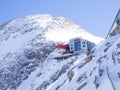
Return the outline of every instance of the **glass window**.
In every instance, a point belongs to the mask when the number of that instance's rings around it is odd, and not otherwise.
[[[82,44],[85,44],[85,42],[82,42]]]
[[[86,47],[86,45],[83,45],[83,47]]]

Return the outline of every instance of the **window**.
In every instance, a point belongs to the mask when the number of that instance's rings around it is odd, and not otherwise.
[[[86,47],[86,45],[81,45],[84,47]]]
[[[73,49],[73,47],[70,48]]]
[[[82,42],[82,44],[87,44],[84,42]]]

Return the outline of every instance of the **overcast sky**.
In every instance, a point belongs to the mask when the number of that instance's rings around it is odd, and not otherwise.
[[[106,37],[107,34],[111,26],[119,8],[120,8],[120,0],[0,0],[0,24],[2,24],[12,19],[22,17],[27,15],[38,14],[49,14],[56,17],[59,16],[65,17],[66,18],[70,20],[79,25],[89,32],[90,32],[95,35],[102,37]]]

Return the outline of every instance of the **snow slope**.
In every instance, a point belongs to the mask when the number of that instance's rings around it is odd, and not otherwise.
[[[73,56],[64,60],[62,60],[58,61],[52,58],[56,56],[56,55],[60,53],[61,50],[55,49],[55,44],[58,42],[65,42],[69,41],[69,39],[76,37],[81,37],[97,44],[103,40],[103,39],[93,35],[89,33],[82,28],[65,18],[61,17],[53,17],[49,15],[30,15],[32,16],[28,16],[12,20],[0,26],[0,79],[0,90],[42,90],[46,89],[48,90],[59,89],[64,90],[62,89],[67,89],[80,88],[80,84],[83,85],[87,85],[84,81],[88,80],[87,76],[90,72],[90,66],[92,66],[91,71],[95,65],[91,65],[91,64],[87,66],[87,70],[86,68],[79,68],[84,66],[84,65],[90,60],[85,58],[87,58],[86,54],[84,54]],[[79,80],[76,83],[76,80],[81,77],[83,81]],[[76,84],[73,87],[72,84]],[[86,73],[83,72],[85,71]]]
[[[18,90],[61,90],[119,90],[120,86],[120,69],[119,71],[120,65],[120,37],[119,39],[120,35],[118,33],[117,35],[110,38],[102,42],[87,56],[86,54],[82,53],[79,55],[77,55],[61,60],[52,59],[50,58],[60,52],[58,51],[60,50],[54,50],[48,57],[45,61],[44,63],[40,64],[36,71],[32,72],[28,79],[23,82],[17,89]]]

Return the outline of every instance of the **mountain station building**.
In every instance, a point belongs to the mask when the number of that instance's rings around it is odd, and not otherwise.
[[[69,43],[69,47],[70,51],[74,53],[74,54],[78,54],[84,52],[91,51],[91,50],[95,45],[95,44],[91,42],[81,38],[74,38],[70,40]]]
[[[83,39],[79,37],[75,38],[71,39],[70,38],[69,43],[65,44],[59,44],[55,47],[58,48],[63,49],[66,51],[61,54],[66,54],[70,53],[75,54],[85,53],[89,51],[91,51],[91,50],[95,45],[95,44],[87,40]]]

